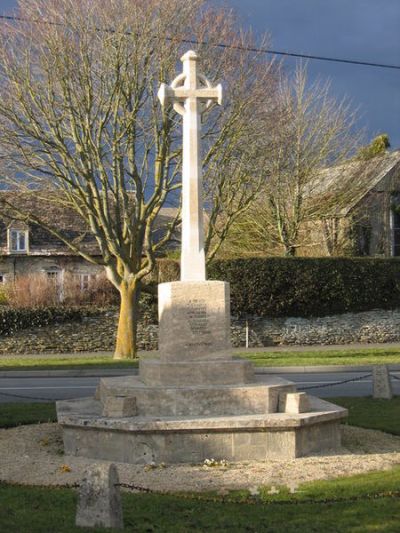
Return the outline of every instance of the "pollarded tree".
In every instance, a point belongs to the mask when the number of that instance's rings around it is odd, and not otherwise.
[[[36,198],[74,210],[95,237],[102,257],[97,259],[87,253],[79,240],[70,238],[37,213],[22,211],[8,198],[1,207],[11,216],[43,227],[87,260],[103,265],[109,279],[120,292],[121,304],[115,356],[119,358],[135,357],[139,296],[154,265],[156,254],[172,235],[179,221],[179,209],[159,239],[154,243],[154,223],[164,205],[178,203],[180,184],[181,143],[181,122],[169,107],[163,111],[157,99],[158,86],[175,78],[179,58],[189,47],[184,40],[198,41],[197,51],[202,61],[202,70],[212,81],[224,79],[228,92],[223,112],[215,110],[204,116],[205,169],[210,221],[206,245],[213,255],[235,215],[246,209],[260,187],[261,178],[253,179],[255,166],[263,154],[254,144],[276,87],[276,76],[269,62],[260,55],[249,56],[239,46],[251,44],[251,36],[238,31],[233,16],[224,10],[210,8],[202,0],[25,0],[19,0],[19,20],[1,27],[0,54],[0,97],[1,157],[9,172],[6,186],[22,191],[35,189]],[[214,46],[221,40],[234,44],[232,49]]]

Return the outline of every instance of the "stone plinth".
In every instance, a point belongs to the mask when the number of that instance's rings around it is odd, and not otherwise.
[[[159,307],[159,347],[160,359],[164,361],[197,361],[215,359],[231,359],[230,328],[230,304],[229,283],[217,281],[188,282],[174,282],[160,284],[158,289]]]

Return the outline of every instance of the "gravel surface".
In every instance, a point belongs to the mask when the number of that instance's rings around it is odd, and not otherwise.
[[[400,438],[378,431],[362,429],[343,425],[343,448],[340,452],[286,461],[277,461],[234,463],[224,466],[208,467],[201,465],[135,465],[117,464],[121,482],[127,483],[161,492],[175,491],[216,491],[223,493],[230,490],[245,489],[253,489],[260,486],[299,484],[307,481],[329,479],[377,470],[389,469],[400,462]],[[66,485],[79,482],[84,469],[91,461],[87,459],[67,456],[63,456],[62,434],[60,426],[56,424],[40,424],[0,430],[0,481],[33,485]]]

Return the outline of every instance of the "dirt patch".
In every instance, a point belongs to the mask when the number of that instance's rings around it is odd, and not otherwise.
[[[226,466],[208,467],[201,465],[180,465],[154,466],[117,464],[121,482],[130,483],[157,491],[220,491],[248,489],[265,485],[287,485],[291,483],[299,484],[307,481],[329,479],[372,471],[389,469],[395,465],[400,464],[400,438],[377,431],[343,426],[343,448],[341,452],[297,459],[289,461],[277,461],[233,463]],[[0,430],[0,480],[7,482],[34,485],[66,485],[79,482],[84,469],[91,461],[87,459],[63,455],[62,432],[58,424],[40,424]]]

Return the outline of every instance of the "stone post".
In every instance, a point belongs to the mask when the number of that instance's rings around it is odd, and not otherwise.
[[[114,464],[101,464],[93,463],[85,472],[81,483],[76,518],[76,526],[81,527],[97,527],[123,529],[123,518],[118,475],[117,470]]]

